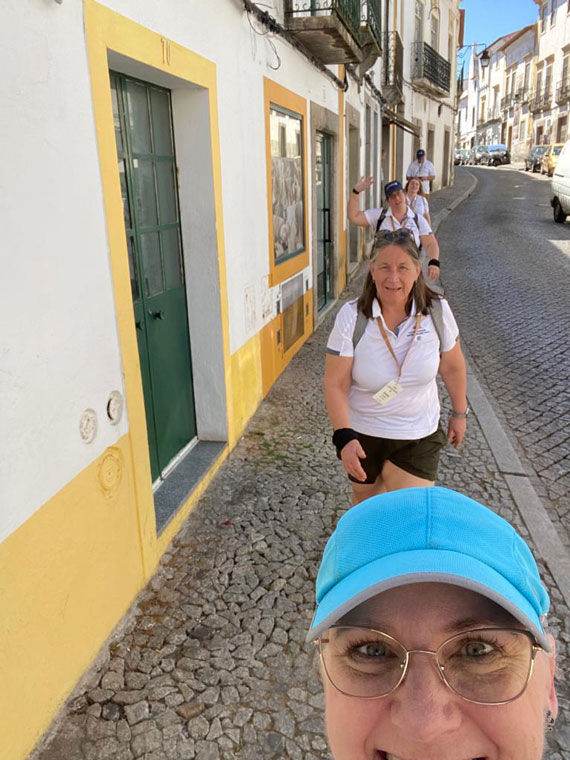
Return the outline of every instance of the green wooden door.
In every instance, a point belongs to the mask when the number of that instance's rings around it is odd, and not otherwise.
[[[196,436],[196,430],[189,335],[176,177],[176,166],[169,91],[116,73],[110,73],[115,127],[134,310],[146,411],[152,478],[156,480],[180,450]]]
[[[325,133],[316,132],[316,176],[317,222],[317,307],[319,311],[330,302],[332,288],[331,265],[332,241],[331,216],[331,136]]]

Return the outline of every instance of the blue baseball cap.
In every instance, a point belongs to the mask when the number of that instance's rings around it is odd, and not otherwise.
[[[419,149],[416,154],[417,159],[418,158],[422,158],[421,157],[425,156],[425,150],[421,149]]]
[[[552,650],[543,625],[550,604],[548,594],[541,581],[535,561],[527,545],[510,524],[491,510],[464,495],[442,487],[406,489],[375,496],[348,510],[339,521],[325,548],[316,583],[317,607],[306,640],[312,641],[361,603],[388,589],[419,582],[444,582],[474,591],[501,606],[528,629],[546,651]]]
[[[394,192],[400,190],[404,190],[400,182],[396,180],[392,180],[386,184],[384,189],[385,193],[385,197],[387,198]]]

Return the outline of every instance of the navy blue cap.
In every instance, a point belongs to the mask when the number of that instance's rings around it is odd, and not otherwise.
[[[400,190],[404,190],[400,182],[395,180],[388,182],[385,186],[385,193],[386,199],[394,192]]]
[[[425,156],[425,150],[421,149],[419,149],[416,154],[417,159],[418,158],[422,158],[421,157]]]

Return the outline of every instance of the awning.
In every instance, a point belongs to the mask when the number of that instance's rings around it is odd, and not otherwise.
[[[407,120],[402,116],[394,111],[384,106],[382,110],[382,119],[390,124],[394,124],[409,133],[417,137],[420,137],[418,127],[413,123]]]

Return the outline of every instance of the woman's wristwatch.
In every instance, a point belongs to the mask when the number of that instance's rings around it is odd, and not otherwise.
[[[465,412],[462,413],[454,411],[452,412],[451,417],[457,419],[465,419],[469,416],[470,410],[469,406],[467,406]]]

